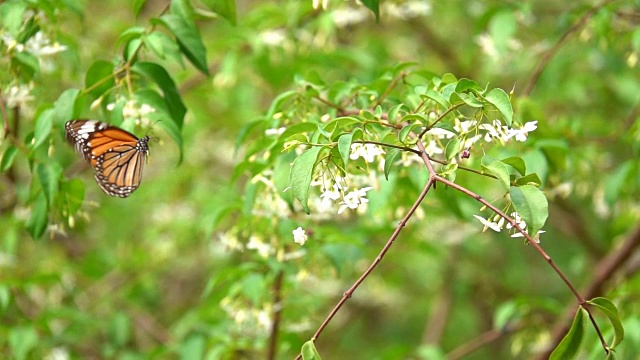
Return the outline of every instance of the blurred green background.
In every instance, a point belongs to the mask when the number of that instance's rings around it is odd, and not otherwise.
[[[324,236],[310,237],[303,260],[286,263],[281,304],[274,304],[272,293],[281,267],[246,248],[250,236],[269,227],[269,219],[242,212],[249,177],[233,170],[251,139],[236,145],[236,138],[244,126],[263,117],[276,95],[297,87],[296,78],[320,78],[326,83],[344,81],[371,82],[399,62],[411,62],[435,74],[451,73],[513,92],[516,115],[524,121],[538,120],[538,128],[524,145],[487,150],[494,156],[546,157],[548,166],[537,169],[551,208],[542,245],[579,290],[594,283],[602,260],[631,238],[640,221],[640,203],[638,159],[640,139],[640,74],[637,63],[640,50],[640,2],[612,1],[599,8],[594,1],[381,1],[379,22],[367,7],[350,1],[289,1],[236,1],[237,24],[196,13],[197,25],[205,44],[211,77],[200,74],[192,66],[154,59],[170,70],[188,109],[183,128],[184,161],[178,166],[179,151],[170,137],[157,128],[151,129],[151,162],[146,166],[142,186],[128,200],[105,196],[63,140],[61,127],[53,130],[53,156],[66,165],[65,176],[84,180],[87,198],[72,225],[54,216],[43,239],[33,240],[23,228],[29,216],[30,163],[18,157],[11,172],[0,173],[0,357],[20,359],[140,359],[153,358],[266,359],[272,308],[282,306],[276,359],[294,358],[340,297],[374,259],[404,212],[380,208],[391,194],[372,191],[368,216],[341,218],[314,223]],[[481,225],[467,214],[480,213],[476,202],[462,200],[462,210],[451,209],[450,198],[460,196],[440,188],[430,195],[382,263],[325,330],[316,345],[325,359],[435,359],[463,355],[465,359],[532,358],[547,344],[557,323],[566,322],[564,312],[577,306],[568,289],[533,249],[502,234],[480,233]],[[138,17],[132,12],[132,2],[110,0],[49,5],[62,10],[42,30],[69,48],[49,60],[52,67],[35,82],[31,114],[70,87],[82,88],[89,64],[98,59],[111,61],[121,55],[115,44],[123,31],[131,26],[149,27],[149,19],[158,15],[167,2],[146,0]],[[636,359],[640,345],[638,253],[635,245],[631,259],[618,265],[597,294],[611,298],[620,309],[627,336],[619,351],[620,359]],[[455,180],[490,200],[499,195],[494,182],[466,174]],[[406,210],[419,193],[419,178],[393,183]],[[590,326],[581,359],[602,359],[604,353]],[[307,216],[300,213],[280,223],[280,241],[296,245],[289,233]],[[569,31],[567,36],[529,91],[528,85],[544,55]],[[468,355],[461,347],[480,336],[495,334],[496,338]],[[244,251],[233,250],[226,235],[245,245]],[[612,330],[604,317],[598,319],[606,338]],[[23,133],[34,127],[24,109]],[[96,117],[86,105],[83,116]],[[374,216],[377,205],[386,216]]]

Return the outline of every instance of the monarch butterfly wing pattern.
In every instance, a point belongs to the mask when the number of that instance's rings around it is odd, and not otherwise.
[[[140,185],[143,166],[146,156],[145,151],[140,151],[136,142],[133,146],[129,144],[117,146],[97,159],[95,170],[95,179],[104,192],[112,196],[127,197]],[[141,140],[144,142],[145,138]]]
[[[148,154],[148,145],[149,137],[138,138],[126,131],[103,122],[92,120],[75,120],[67,122],[65,127],[67,140],[84,159],[88,161],[95,171],[95,177],[98,184],[104,192],[111,196],[128,197],[140,185],[143,165]]]

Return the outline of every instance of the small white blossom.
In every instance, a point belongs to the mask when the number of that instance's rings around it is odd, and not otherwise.
[[[294,242],[300,244],[301,246],[304,245],[308,238],[305,231],[302,227],[298,227],[297,229],[293,230],[293,232]]]
[[[543,230],[541,230],[537,232],[535,236],[532,237],[533,239],[536,243],[540,243],[540,235],[546,232]],[[524,237],[523,233],[517,232],[510,237],[514,238],[519,237]],[[526,229],[525,232],[527,232]]]
[[[515,137],[516,141],[522,141],[520,142],[526,141],[529,132],[531,132],[537,129],[537,121],[531,121],[533,122],[528,122],[520,129],[508,129],[507,133],[509,137]]]
[[[370,163],[374,162],[376,156],[381,156],[386,152],[374,144],[365,144],[357,143],[351,145],[351,149],[350,158],[351,160],[355,160],[361,157],[367,162]]]
[[[260,40],[266,45],[270,47],[276,47],[282,45],[286,39],[286,34],[284,29],[272,29],[261,32],[259,35]]]
[[[343,201],[340,202],[341,205],[338,211],[338,215],[345,211],[344,210],[348,208],[353,209],[357,209],[361,205],[368,203],[369,199],[366,199],[366,192],[372,189],[372,187],[367,187],[351,191],[345,195]]]
[[[400,4],[392,3],[384,3],[382,9],[384,11],[388,13],[391,17],[395,17],[401,19],[406,20],[417,17],[429,15],[431,12],[432,7],[427,1],[421,0],[411,0]]]
[[[485,226],[483,230],[483,233],[488,228],[489,228],[499,233],[502,229],[502,224],[498,222],[494,222],[488,219],[482,218],[483,217],[476,215],[472,215],[477,219]]]
[[[341,197],[341,193],[340,188],[338,184],[334,184],[333,186],[333,190],[325,190],[320,196],[322,200],[322,206],[325,207],[329,207],[333,201],[337,200]]]
[[[444,138],[448,139],[454,137],[456,134],[448,130],[441,128],[434,128],[428,131],[429,134],[434,136],[439,139],[443,139]]]
[[[274,136],[281,135],[286,129],[285,127],[281,127],[279,128],[274,128],[265,130],[265,135],[268,136]]]
[[[473,120],[464,121],[460,121],[456,118],[455,120],[454,129],[460,133],[461,134],[465,134],[469,132],[477,123],[477,121]]]
[[[272,250],[271,246],[268,244],[263,242],[255,236],[251,236],[249,241],[246,245],[246,248],[250,250],[254,250],[258,251],[259,255],[265,258],[266,258],[271,254]]]
[[[5,94],[6,98],[6,103],[8,108],[25,107],[35,98],[31,95],[31,91],[33,88],[32,84],[21,84],[17,86],[11,86]]]
[[[435,140],[430,140],[426,147],[425,146],[425,151],[431,156],[438,154],[442,154],[444,151],[438,144]]]
[[[332,16],[333,20],[337,27],[341,28],[357,24],[362,22],[366,20],[369,16],[368,11],[362,7],[356,8],[350,8],[338,9],[332,12]]]
[[[26,51],[39,58],[51,55],[67,50],[67,47],[56,42],[52,44],[46,35],[41,32],[40,31],[26,41],[25,47]]]

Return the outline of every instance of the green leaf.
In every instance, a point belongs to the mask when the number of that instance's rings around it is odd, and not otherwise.
[[[34,133],[34,138],[35,142],[32,148],[36,148],[38,147],[47,140],[48,140],[53,126],[54,113],[53,109],[47,109],[40,114],[36,122]]]
[[[316,348],[313,340],[309,340],[303,344],[301,351],[302,359],[305,360],[321,360],[321,358]]]
[[[341,136],[338,140],[338,149],[340,153],[345,169],[347,165],[350,158],[351,147],[353,135],[353,133],[349,133]]]
[[[69,215],[75,214],[81,207],[83,201],[85,196],[85,185],[81,180],[77,179],[73,179],[71,180],[62,182],[60,187],[61,195],[63,199],[66,203],[66,207],[68,211]]]
[[[161,66],[157,64],[149,62],[138,62],[132,67],[132,71],[141,75],[156,83],[162,91],[164,96],[164,100],[171,116],[171,117],[180,130],[183,124],[186,109],[175,83],[168,72]]]
[[[12,65],[17,71],[21,79],[27,82],[31,80],[35,74],[40,74],[40,64],[38,58],[26,51],[22,52],[18,52],[13,54],[12,61]]]
[[[32,206],[30,217],[27,221],[25,226],[28,233],[35,239],[39,239],[44,233],[46,229],[48,217],[48,213],[47,200],[44,193],[40,193]]]
[[[424,126],[421,124],[415,123],[403,127],[400,131],[398,135],[398,138],[401,143],[405,143],[406,140],[409,135],[415,128],[420,128]]]
[[[11,293],[9,287],[4,285],[0,284],[0,313],[4,312],[7,308],[11,300]]]
[[[235,25],[237,24],[236,5],[235,0],[202,0],[202,3],[206,6],[212,11],[219,15],[230,22],[231,24]]]
[[[296,159],[296,153],[292,151],[292,152],[285,153],[277,158],[273,171],[273,180],[275,188],[279,195],[289,206],[292,210],[294,200],[292,190],[288,189],[289,185],[289,178],[291,170],[291,163]]]
[[[500,161],[494,161],[486,166],[481,166],[484,168],[490,173],[497,177],[500,182],[505,190],[509,190],[510,186],[510,178],[509,171],[506,165]]]
[[[255,306],[259,305],[264,297],[268,292],[266,280],[263,274],[251,273],[244,277],[242,284],[242,292]]]
[[[402,104],[398,104],[391,108],[388,112],[388,120],[391,124],[395,124],[397,119],[398,114],[403,106],[405,106]]]
[[[136,18],[138,17],[141,10],[144,6],[146,2],[146,0],[133,0],[132,3],[132,8],[134,15]]]
[[[34,328],[30,326],[15,326],[8,329],[8,335],[9,353],[12,355],[10,359],[23,360],[31,358],[29,354],[38,344],[38,335]]]
[[[452,104],[457,105],[455,104],[463,103],[471,107],[477,108],[481,108],[485,105],[472,94],[460,93],[454,92],[453,94],[452,92],[450,99]]]
[[[361,0],[363,5],[369,9],[375,14],[376,20],[377,21],[379,21],[380,16],[379,9],[379,4],[380,0]]]
[[[16,38],[20,29],[22,25],[23,19],[23,15],[27,7],[27,2],[19,1],[7,1],[0,4],[0,22],[5,29],[15,38]]]
[[[518,187],[510,187],[510,193],[511,199],[515,209],[527,224],[527,232],[532,237],[536,235],[539,230],[543,227],[548,216],[548,202],[542,191],[535,187],[530,185],[526,185]]]
[[[113,75],[114,71],[114,67],[113,63],[107,61],[99,60],[92,63],[85,76],[85,89],[91,89],[90,94],[96,99],[104,94],[115,86],[115,80]]]
[[[181,360],[200,359],[205,359],[206,357],[204,356],[205,352],[206,344],[205,338],[201,335],[190,335],[188,339],[182,342],[179,347],[180,358]]]
[[[396,157],[403,151],[397,148],[393,148],[386,152],[385,158],[384,171],[385,178],[386,180],[390,179],[388,177],[392,166],[394,162]]]
[[[460,139],[456,137],[451,140],[447,143],[446,150],[445,149],[446,158],[448,161],[454,158],[461,150],[462,143]]]
[[[508,96],[502,89],[496,88],[484,95],[486,101],[495,106],[502,116],[507,126],[511,128],[513,116],[513,109]]]
[[[622,325],[618,310],[612,302],[606,298],[599,297],[587,301],[587,303],[596,307],[606,315],[609,319],[614,329],[614,337],[613,341],[610,346],[610,348],[615,348],[624,338],[624,329]]]
[[[629,179],[631,174],[636,167],[637,169],[637,159],[628,160],[621,165],[608,176],[607,177],[605,183],[604,197],[605,201],[611,205],[617,202],[621,192],[625,187],[625,182]]]
[[[448,109],[451,105],[442,94],[432,89],[428,89],[424,95],[423,96],[432,100],[439,104],[444,109]]]
[[[577,355],[584,336],[586,324],[586,320],[588,317],[587,311],[580,307],[577,312],[572,325],[568,333],[552,353],[549,360],[565,360],[572,359]]]
[[[11,145],[9,145],[5,151],[0,162],[0,172],[6,172],[12,165],[17,154],[18,150],[15,146]]]
[[[455,92],[457,93],[461,93],[466,92],[470,90],[478,91],[482,91],[484,89],[478,85],[475,81],[465,78],[461,78],[457,83],[455,88]]]
[[[157,121],[158,126],[165,130],[165,131],[175,142],[179,149],[179,158],[178,163],[181,163],[183,156],[183,141],[180,127],[172,117],[165,99],[153,89],[146,88],[139,90],[134,94],[134,98],[140,103],[148,104],[149,105],[156,109],[156,111],[148,114],[147,117],[153,121]]]
[[[121,33],[115,44],[115,50],[122,46],[126,50],[130,42],[135,39],[140,39],[146,32],[146,28],[137,26],[133,27],[127,29]]]
[[[317,146],[307,150],[297,157],[292,166],[289,181],[290,185],[292,188],[294,197],[299,200],[305,213],[309,214],[310,210],[308,204],[309,189],[313,174],[319,154],[323,147]]]
[[[71,88],[64,91],[57,99],[54,104],[54,124],[62,128],[66,122],[71,119],[77,118],[78,112],[76,108],[76,99],[78,98],[79,90]]]
[[[523,176],[526,174],[526,166],[524,160],[520,157],[515,156],[507,158],[500,160],[504,163],[511,166]]]
[[[57,196],[59,189],[59,184],[62,177],[63,172],[62,168],[59,164],[54,162],[52,162],[45,164],[41,163],[36,165],[36,172],[46,198],[48,206],[51,208]]]
[[[209,75],[208,65],[206,58],[206,50],[196,26],[191,19],[185,18],[176,14],[167,14],[162,16],[158,21],[168,28],[176,38],[181,50],[184,54],[196,68],[206,75]]]
[[[537,174],[533,173],[517,179],[515,182],[517,186],[528,185],[532,185],[536,187],[537,187],[541,186],[542,182],[538,176]]]
[[[142,37],[146,46],[154,52],[159,58],[164,59],[168,57],[174,60],[183,67],[185,62],[183,62],[180,49],[178,45],[170,36],[163,32],[155,31]]]

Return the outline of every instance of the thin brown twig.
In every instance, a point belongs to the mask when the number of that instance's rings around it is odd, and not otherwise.
[[[624,242],[621,246],[601,260],[595,267],[595,276],[592,282],[584,289],[585,298],[590,299],[603,295],[605,283],[611,279],[614,273],[622,269],[624,265],[631,257],[634,253],[635,249],[640,248],[640,226],[634,230],[634,231]],[[547,359],[553,350],[560,342],[568,331],[572,319],[575,314],[575,306],[570,306],[566,311],[561,321],[556,324],[555,328],[551,331],[552,339],[547,349],[538,355],[538,360]]]
[[[589,9],[578,21],[561,36],[558,40],[543,56],[540,62],[527,82],[524,89],[523,94],[525,96],[529,96],[535,86],[536,83],[547,65],[565,43],[569,36],[584,26],[585,23],[599,10],[606,5],[617,0],[603,0],[598,4]]]
[[[9,126],[7,114],[6,115],[5,103],[2,92],[2,88],[0,86],[0,108],[2,116],[4,127],[4,137],[5,139],[9,136],[10,132],[10,128]]]
[[[423,190],[405,216],[400,222],[391,236],[376,258],[374,260],[369,267],[351,287],[344,293],[342,297],[314,334],[312,338],[313,341],[317,340],[324,329],[343,305],[353,294],[360,285],[376,267],[390,248],[408,221],[417,209],[433,184],[433,180],[429,179]],[[302,359],[300,353],[296,358],[296,360]]]
[[[522,328],[521,324],[512,325],[508,325],[501,329],[492,329],[484,333],[464,344],[458,347],[446,354],[447,360],[455,360],[460,359],[474,352],[484,346],[500,339]]]
[[[536,250],[554,270],[563,281],[573,294],[577,300],[579,305],[588,312],[590,319],[605,350],[608,354],[608,347],[599,327],[592,316],[590,309],[586,306],[586,302],[574,286],[546,252],[542,248],[531,236],[521,228],[515,220],[508,216],[494,205],[487,201],[479,195],[459,185],[440,176],[434,174],[433,178],[436,182],[440,182],[473,198],[484,205],[503,218],[508,222],[527,239],[528,243],[533,246]],[[421,140],[418,140],[417,145],[422,152],[421,156],[425,164],[428,168],[432,169],[430,158],[426,152]]]
[[[281,304],[282,300],[282,290],[284,275],[284,273],[281,269],[276,276],[273,286],[273,310],[271,327],[269,337],[269,343],[267,355],[267,360],[273,360],[277,358],[277,345],[279,330],[281,319],[282,308]]]
[[[405,76],[406,74],[405,72],[401,72],[398,76],[395,77],[385,90],[385,91],[377,100],[372,108],[374,109],[380,105],[381,105],[384,100],[388,96],[395,86],[399,80]]]

